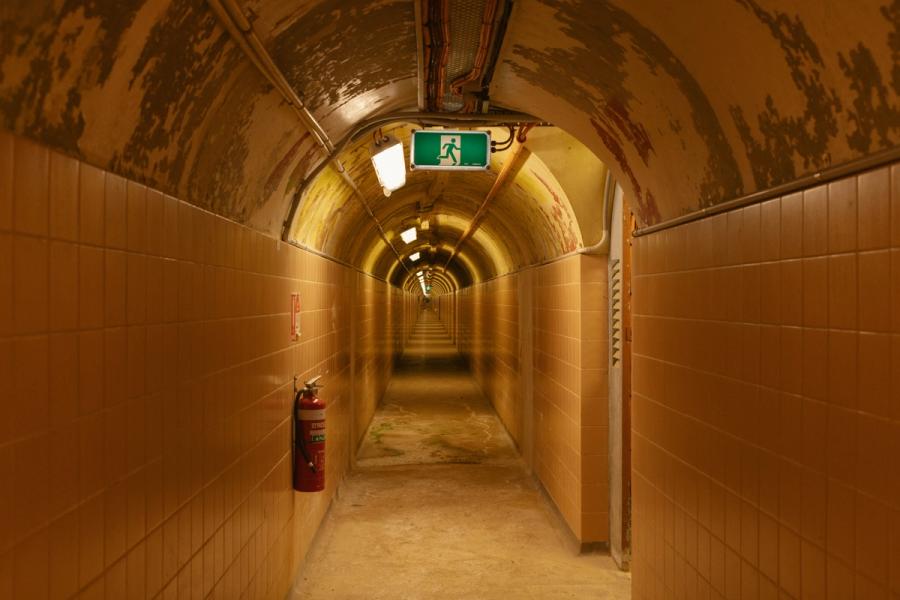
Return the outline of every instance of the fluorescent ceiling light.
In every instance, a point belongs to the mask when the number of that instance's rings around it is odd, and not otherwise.
[[[420,252],[415,252],[409,256],[409,259],[413,262],[419,260],[420,256]]]
[[[420,284],[422,291],[423,295],[428,296],[429,294],[425,280],[424,272],[420,270],[416,272],[416,276]]]
[[[417,232],[415,226],[404,231],[400,234],[403,241],[407,244],[411,243],[417,239]]]
[[[375,148],[372,157],[373,165],[379,181],[386,193],[396,190],[404,186],[406,182],[406,167],[402,142],[389,137],[387,142]]]

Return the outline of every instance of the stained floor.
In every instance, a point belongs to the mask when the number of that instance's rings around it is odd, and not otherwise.
[[[630,576],[617,570],[608,555],[577,555],[570,547],[558,516],[536,487],[500,421],[474,381],[441,324],[429,310],[422,315],[359,452],[356,467],[349,476],[317,536],[289,598],[293,600],[345,599],[582,599],[630,599]]]

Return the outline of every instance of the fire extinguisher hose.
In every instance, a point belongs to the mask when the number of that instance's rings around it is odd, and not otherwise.
[[[301,430],[300,435],[300,449],[302,454],[310,469],[313,473],[318,472],[314,464],[311,460],[306,447],[306,443]]]

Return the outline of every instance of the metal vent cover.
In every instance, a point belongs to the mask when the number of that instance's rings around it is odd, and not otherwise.
[[[617,365],[622,359],[622,339],[623,335],[622,302],[622,282],[621,259],[610,259],[609,274],[610,324],[610,357],[613,365]]]
[[[453,81],[470,73],[475,65],[475,59],[480,43],[481,32],[486,6],[486,0],[449,0],[450,4],[449,9],[449,50],[446,68],[446,87],[443,102],[443,108],[448,111],[453,111],[461,109],[464,103],[463,96],[452,93],[450,85]]]

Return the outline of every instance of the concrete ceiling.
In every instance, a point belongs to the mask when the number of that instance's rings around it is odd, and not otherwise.
[[[545,132],[519,175],[495,204],[476,233],[461,249],[455,275],[460,282],[480,280],[593,242],[598,197],[559,169],[559,148],[588,148],[621,182],[641,224],[653,224],[896,146],[900,140],[900,0],[698,0],[684,4],[641,0],[515,0],[491,86],[491,104],[530,113],[570,133]],[[4,127],[258,229],[279,235],[290,201],[304,178],[324,157],[297,115],[243,54],[203,0],[6,0],[0,10],[0,118]],[[413,0],[245,0],[240,3],[273,60],[333,140],[341,140],[361,119],[417,105],[416,25]],[[327,167],[306,195],[291,232],[298,241],[384,277],[398,278],[395,258],[337,174]],[[498,172],[445,178],[413,173],[408,188],[384,200],[373,179],[363,141],[345,150],[350,170],[392,239],[402,223],[417,216],[416,205],[434,186],[445,187],[437,203],[435,257],[453,246]],[[564,199],[561,219],[546,218],[553,194]],[[314,215],[323,225],[309,226]]]

